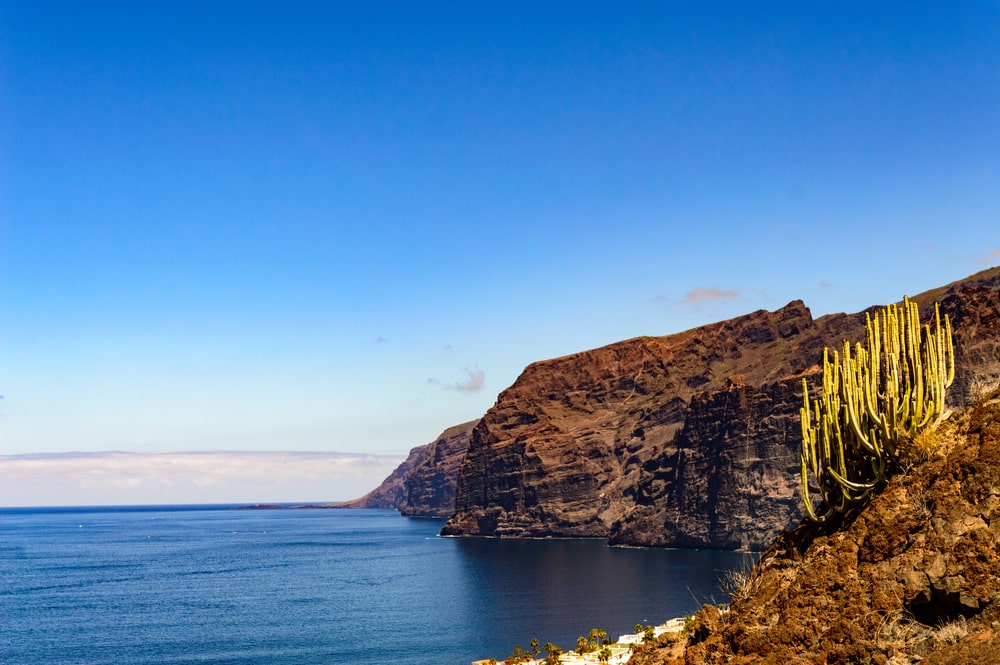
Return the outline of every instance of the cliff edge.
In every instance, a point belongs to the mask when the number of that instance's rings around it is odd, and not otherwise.
[[[477,421],[471,421],[445,429],[433,442],[412,448],[407,457],[377,488],[360,498],[336,504],[339,508],[375,508],[397,510],[405,516],[449,518],[455,511],[455,488],[460,467],[468,447],[470,434]]]
[[[858,341],[863,334],[865,313],[830,315],[814,319],[802,301],[794,301],[774,312],[761,311],[668,336],[635,338],[593,350],[531,364],[474,427],[457,480],[455,512],[442,534],[508,537],[605,537],[613,544],[695,548],[763,550],[781,530],[792,528],[802,516],[797,495],[801,378],[816,379],[823,346],[838,346],[843,339]],[[966,406],[983,386],[1000,379],[1000,268],[995,268],[912,298],[927,316],[935,300],[951,318],[955,331],[957,379],[948,396],[953,406]]]

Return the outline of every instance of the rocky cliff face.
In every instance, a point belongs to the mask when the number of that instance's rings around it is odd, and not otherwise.
[[[402,499],[397,507],[402,515],[416,517],[451,517],[455,511],[455,489],[460,467],[467,450],[471,433],[476,421],[472,421],[446,429],[436,440],[424,447],[424,458],[409,471],[404,482],[404,491]]]
[[[475,428],[458,482],[456,514],[443,533],[509,536],[611,536],[616,543],[703,547],[759,543],[731,530],[740,519],[763,518],[762,513],[775,508],[750,481],[763,478],[765,463],[781,463],[781,473],[793,463],[792,427],[785,414],[767,415],[765,403],[778,401],[798,409],[791,394],[796,379],[811,370],[826,339],[856,333],[864,323],[862,317],[841,315],[814,321],[804,304],[798,300],[775,312],[764,311],[665,337],[636,338],[587,352],[530,365]],[[789,521],[792,502],[780,503],[764,530],[771,534]],[[681,524],[696,515],[703,525]],[[714,527],[704,521],[710,511]]]
[[[446,429],[434,442],[413,448],[406,459],[374,490],[363,497],[335,505],[345,508],[373,508],[399,510],[403,515],[415,517],[451,517],[455,508],[455,488],[458,472],[468,446],[470,435],[476,420]]]
[[[644,464],[634,486],[625,489],[625,497],[635,503],[631,511],[611,525],[610,538],[611,543],[718,549],[763,549],[773,539],[775,529],[788,527],[798,515],[798,453],[800,430],[797,410],[801,404],[801,383],[793,378],[757,388],[747,385],[737,376],[724,390],[696,395],[691,401],[685,423],[670,446]]]
[[[941,295],[933,292],[929,295],[940,298],[942,311],[950,315],[955,332],[956,368],[956,379],[949,391],[949,399],[959,405],[971,404],[1000,381],[1000,269],[994,269],[979,274],[943,290]]]
[[[637,338],[585,352],[530,365],[473,429],[456,486],[456,512],[443,531],[445,535],[534,536],[599,536],[618,544],[684,547],[764,549],[779,532],[799,520],[797,488],[801,377],[814,378],[823,346],[837,346],[842,339],[857,340],[863,332],[864,313],[813,318],[803,303],[796,301],[775,312],[762,311],[669,336]],[[994,269],[913,298],[926,309],[937,299],[954,322],[958,376],[950,397],[962,405],[1000,377],[1000,269]]]

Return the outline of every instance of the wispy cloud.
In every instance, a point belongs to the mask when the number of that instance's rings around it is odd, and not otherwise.
[[[991,265],[991,266],[1000,263],[1000,248],[998,248],[989,253],[985,254],[978,258],[977,262],[982,264]]]
[[[469,366],[462,369],[466,376],[465,380],[452,383],[447,383],[435,378],[428,379],[428,384],[440,386],[448,390],[452,390],[460,392],[471,393],[479,392],[485,386],[485,373],[477,367]]]
[[[312,452],[221,451],[217,452],[97,453],[37,454],[0,456],[0,505],[62,505],[204,503],[310,502],[344,500],[363,495],[378,485],[403,459],[396,456]]]
[[[481,370],[477,368],[468,367],[464,369],[466,376],[466,380],[452,385],[453,389],[462,392],[478,392],[483,388],[485,381],[485,373]]]
[[[680,303],[686,305],[698,305],[705,302],[712,301],[734,300],[739,298],[739,293],[733,290],[726,290],[713,287],[697,287],[685,294]]]

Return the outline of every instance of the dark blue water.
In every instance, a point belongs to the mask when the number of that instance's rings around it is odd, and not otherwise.
[[[388,511],[291,510],[239,511],[210,506],[130,509],[0,509],[0,663],[13,665],[84,664],[225,663],[281,665],[468,664],[472,659],[507,656],[515,643],[527,646],[532,636],[573,649],[577,637],[598,626],[614,636],[630,631],[636,622],[652,623],[689,613],[704,603],[726,600],[718,585],[722,570],[744,566],[746,554],[609,548],[599,540],[511,540],[439,538],[440,520],[407,519]]]

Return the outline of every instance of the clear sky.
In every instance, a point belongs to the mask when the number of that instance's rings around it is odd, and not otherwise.
[[[1000,3],[992,2],[683,3],[495,2],[1,2],[0,13],[0,455],[102,451],[309,451],[401,455],[449,426],[480,417],[528,363],[637,336],[665,334],[802,298],[816,315],[861,309],[953,281],[1000,262]]]

